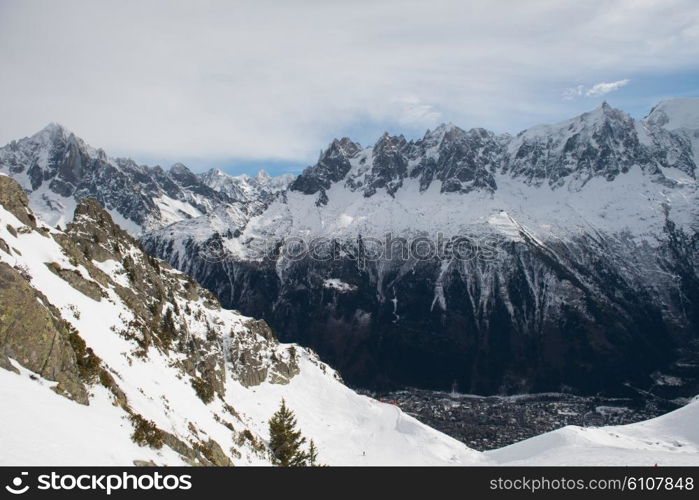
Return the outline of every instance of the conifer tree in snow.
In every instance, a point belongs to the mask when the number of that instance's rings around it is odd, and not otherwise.
[[[163,319],[161,324],[161,328],[165,336],[166,342],[170,343],[169,342],[176,337],[177,333],[172,309],[168,308],[166,313]]]
[[[286,467],[293,467],[312,466],[316,465],[317,457],[317,449],[312,440],[308,452],[302,451],[302,446],[306,440],[302,435],[300,431],[296,429],[297,424],[294,412],[287,407],[285,401],[282,399],[281,405],[278,411],[269,419],[270,446],[272,453],[272,460],[275,465]]]

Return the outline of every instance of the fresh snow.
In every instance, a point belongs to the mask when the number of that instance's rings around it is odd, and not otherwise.
[[[204,214],[200,211],[190,204],[179,200],[174,199],[165,195],[162,195],[154,200],[155,204],[159,208],[162,219],[162,224],[167,225],[185,219],[195,218]]]
[[[50,390],[53,383],[43,380],[14,361],[14,366],[20,370],[20,375],[0,369],[0,419],[2,426],[0,433],[0,466],[53,466],[70,465],[81,466],[133,465],[133,460],[150,460],[171,465],[186,465],[173,450],[166,447],[159,450],[139,446],[129,439],[133,429],[125,413],[112,404],[111,397],[102,386],[93,387],[89,406],[80,405]]]
[[[324,288],[334,289],[339,292],[343,293],[355,291],[357,287],[349,284],[339,279],[335,278],[331,278],[329,279],[325,279],[323,283]]]
[[[585,465],[608,466],[654,466],[699,465],[699,398],[689,404],[671,413],[646,421],[630,425],[589,428],[570,426],[523,441],[497,450],[485,452],[484,457],[488,463],[503,465],[549,465],[562,466],[566,465],[581,466]]]

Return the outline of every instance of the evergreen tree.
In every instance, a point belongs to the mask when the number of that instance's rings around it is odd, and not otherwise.
[[[177,336],[177,332],[173,315],[172,309],[168,308],[166,313],[162,321],[161,325],[161,329],[164,335],[164,340],[168,343]]]
[[[307,466],[314,467],[318,466],[317,460],[318,456],[317,449],[313,440],[311,440],[309,445],[309,449],[307,455]]]
[[[302,451],[301,447],[306,440],[296,428],[297,423],[293,411],[288,408],[283,398],[278,411],[269,419],[270,446],[272,453],[272,460],[275,465],[285,467],[304,466],[308,465],[308,454]]]

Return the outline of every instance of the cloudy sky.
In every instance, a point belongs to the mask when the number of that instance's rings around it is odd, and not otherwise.
[[[111,155],[130,156],[144,163],[165,165],[182,160],[196,171],[218,166],[235,173],[266,168],[276,173],[297,170],[316,159],[319,151],[334,137],[347,135],[367,145],[385,131],[417,137],[441,122],[452,122],[464,128],[480,126],[503,132],[516,132],[531,125],[564,119],[594,107],[604,100],[637,116],[644,116],[659,99],[672,96],[699,96],[699,3],[695,0],[536,1],[477,0],[385,1],[154,1],[0,0],[0,143],[31,134],[53,121],[61,123],[96,147],[103,147]]]

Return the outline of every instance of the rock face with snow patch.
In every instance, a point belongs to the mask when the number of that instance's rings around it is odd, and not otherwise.
[[[32,288],[27,282],[27,276],[22,269],[14,269],[4,262],[0,262],[0,367],[16,371],[9,362],[9,358],[16,359],[28,368],[49,380],[57,382],[55,391],[85,405],[88,401],[87,392],[79,376],[75,354],[69,342],[69,332],[63,323],[57,310],[48,304],[45,296]]]

